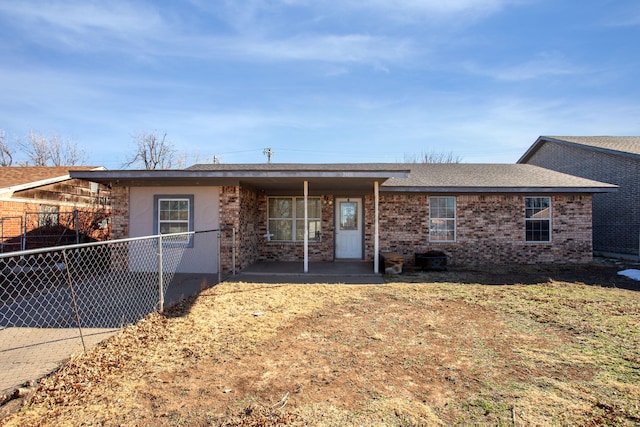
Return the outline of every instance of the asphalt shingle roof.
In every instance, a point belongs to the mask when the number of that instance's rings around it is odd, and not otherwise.
[[[232,179],[249,182],[259,186],[280,183],[284,181],[293,182],[309,179],[329,179],[337,188],[353,179],[378,180],[382,182],[380,191],[461,192],[521,192],[525,191],[554,192],[591,192],[614,191],[617,187],[613,185],[573,176],[527,164],[500,164],[432,163],[428,164],[414,163],[348,163],[326,164],[198,164],[182,170],[80,172],[74,175],[84,179],[108,181],[134,182],[138,185],[165,184],[172,182],[180,182],[182,186],[191,183],[215,185],[225,179]]]
[[[599,148],[627,153],[640,155],[640,136],[549,136],[548,138],[557,140],[570,142],[595,148]]]
[[[615,188],[615,186],[558,172],[527,164],[477,164],[456,163],[452,164],[411,164],[411,172],[408,178],[392,178],[385,182],[382,187],[399,189],[403,187],[419,189],[438,189],[443,192],[449,189],[459,191],[498,190],[520,191],[524,189],[528,190],[585,188],[598,189]]]
[[[5,167],[0,167],[0,189],[26,185],[30,183],[34,183],[45,180],[68,177],[70,169],[87,171],[96,169],[96,166],[70,166],[50,167],[28,166],[7,166]]]
[[[615,154],[625,156],[640,157],[640,136],[540,136],[518,161],[518,163],[525,163],[546,141],[562,144],[579,145],[586,149],[590,149],[607,152],[611,154]]]

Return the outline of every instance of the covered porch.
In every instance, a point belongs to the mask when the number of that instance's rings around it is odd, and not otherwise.
[[[224,281],[235,282],[260,283],[285,283],[308,284],[314,283],[333,284],[384,284],[382,275],[374,272],[374,263],[363,261],[338,261],[336,262],[309,262],[305,269],[305,262],[259,262],[249,266],[237,274],[227,277]]]
[[[375,165],[361,165],[357,168],[345,165],[285,165],[267,165],[268,173],[253,171],[237,180],[238,198],[239,238],[246,243],[239,272],[249,276],[287,275],[292,276],[300,274],[322,277],[324,282],[329,278],[337,282],[341,276],[367,274],[371,278],[375,278],[379,270],[380,237],[379,232],[379,193],[381,184],[391,177],[405,177],[409,172],[404,168]]]

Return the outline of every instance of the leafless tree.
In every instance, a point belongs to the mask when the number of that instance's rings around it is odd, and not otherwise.
[[[428,152],[424,152],[419,155],[405,155],[405,163],[461,163],[461,157],[455,155],[451,152],[442,152],[430,151]]]
[[[150,133],[142,132],[132,136],[137,146],[135,155],[128,160],[125,164],[126,168],[136,165],[142,165],[146,170],[167,169],[172,167],[176,151],[171,143],[167,139],[166,132],[160,138],[156,130]]]
[[[78,145],[68,140],[62,140],[59,136],[55,135],[49,138],[50,163],[54,166],[75,165],[85,164],[85,152],[79,148]]]
[[[6,137],[5,131],[0,129],[0,166],[2,167],[7,166],[11,166],[13,162],[13,157],[9,146]]]
[[[47,139],[44,135],[31,131],[28,135],[26,139],[22,139],[18,140],[18,145],[22,148],[28,159],[26,163],[35,166],[47,166],[49,158],[49,148]]]
[[[59,166],[83,164],[85,160],[84,152],[75,143],[68,140],[63,141],[61,137],[57,135],[48,136],[32,131],[28,135],[26,139],[18,140],[18,145],[22,148],[28,159],[26,163],[36,166]]]
[[[174,158],[172,162],[172,166],[179,169],[185,168],[191,165],[195,164],[200,163],[200,154],[196,152],[192,153],[187,152],[189,151],[184,151],[180,150],[180,153]]]

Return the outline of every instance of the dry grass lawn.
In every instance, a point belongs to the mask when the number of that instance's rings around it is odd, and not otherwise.
[[[526,284],[496,286],[469,282],[471,277],[422,274],[400,278],[405,282],[380,285],[286,285],[225,283],[207,290],[163,315],[154,314],[85,354],[74,358],[56,374],[42,380],[20,411],[1,421],[8,426],[114,425],[141,426],[219,426],[305,425],[324,426],[367,425],[393,426],[434,425],[639,425],[640,417],[640,292],[554,280],[525,280]]]

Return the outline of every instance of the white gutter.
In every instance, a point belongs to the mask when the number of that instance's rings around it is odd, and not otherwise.
[[[11,195],[16,192],[29,189],[47,185],[56,183],[72,179],[69,173],[61,176],[43,179],[44,180],[35,181],[8,187],[0,188],[0,194],[11,193]],[[97,168],[88,170],[85,172],[94,172],[105,171],[104,167],[99,167]]]
[[[70,175],[66,175],[58,177],[49,178],[37,181],[30,182],[4,188],[0,188],[0,194],[9,193],[13,194],[15,192],[38,187],[55,183],[71,179]]]

